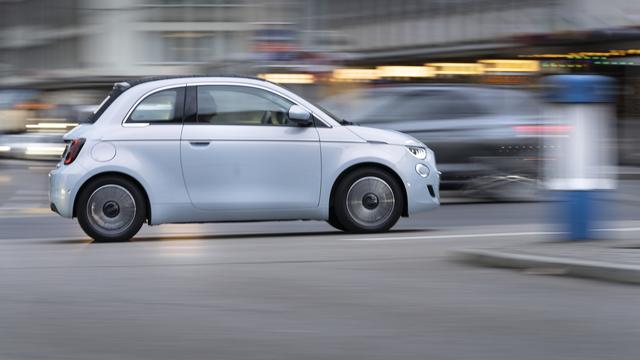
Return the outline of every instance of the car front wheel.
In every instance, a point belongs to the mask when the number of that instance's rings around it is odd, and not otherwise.
[[[386,171],[376,168],[360,168],[346,175],[336,187],[333,205],[337,221],[346,231],[359,233],[387,231],[396,223],[401,215],[404,204],[401,185],[393,176]]]
[[[138,232],[145,220],[147,211],[145,198],[143,192],[133,182],[120,177],[110,176],[97,179],[88,184],[79,195],[77,203],[76,213],[80,225],[87,235],[99,242],[109,242],[126,241],[130,239]]]

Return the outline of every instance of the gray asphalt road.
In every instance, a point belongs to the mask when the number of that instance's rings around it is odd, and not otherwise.
[[[238,224],[175,225],[146,228],[138,241],[120,244],[96,244],[88,242],[73,221],[15,210],[0,214],[0,359],[474,359],[637,359],[640,313],[636,308],[640,288],[594,281],[527,275],[511,271],[469,267],[449,260],[448,251],[469,246],[547,239],[550,224],[557,221],[547,204],[463,204],[445,206],[434,212],[402,222],[392,233],[373,235],[345,235],[320,222]],[[633,240],[640,234],[638,205],[617,204],[619,222],[607,225],[623,230],[615,234]],[[39,178],[24,178],[15,171],[32,174],[41,168],[7,170],[0,175],[10,179],[0,186],[0,193],[12,198],[11,188],[35,188]]]

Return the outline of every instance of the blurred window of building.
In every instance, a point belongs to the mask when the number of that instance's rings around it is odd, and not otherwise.
[[[30,0],[26,1],[20,0],[12,0],[8,1],[0,1],[0,14],[2,14],[2,21],[0,21],[0,29],[16,27],[28,28],[31,27],[48,27],[53,28],[68,27],[77,25],[81,23],[80,10],[83,0]]]
[[[211,42],[212,38],[206,34],[198,34],[191,36],[165,36],[165,60],[171,62],[203,62],[208,60],[211,47]]]
[[[245,17],[246,2],[243,0],[147,0],[143,7],[145,10],[145,21],[171,22],[230,22],[243,20]]]
[[[175,64],[194,64],[205,63],[223,56],[228,47],[228,39],[226,32],[153,32],[147,32],[145,45],[146,49],[143,55],[145,62],[150,63]]]
[[[199,86],[197,91],[198,113],[198,122],[220,125],[288,125],[288,111],[293,103],[277,95],[265,90],[240,86],[227,86],[217,85],[215,86]]]

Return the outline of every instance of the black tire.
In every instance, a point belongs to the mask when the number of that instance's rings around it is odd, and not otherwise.
[[[147,217],[147,204],[145,194],[137,185],[122,177],[114,176],[106,176],[93,180],[87,184],[79,194],[76,203],[76,214],[80,225],[84,232],[97,242],[118,242],[127,241],[137,234]]]
[[[327,221],[331,226],[339,230],[344,231],[345,231],[345,229],[343,225],[339,222],[335,215],[335,213],[332,209],[331,211],[330,209],[329,218]]]
[[[333,207],[336,220],[346,232],[361,233],[370,233],[387,231],[396,224],[402,213],[404,206],[404,199],[401,185],[396,178],[386,171],[378,168],[359,168],[349,173],[338,183],[334,193]],[[373,222],[363,218],[373,216]],[[348,196],[352,196],[352,203],[348,203]]]

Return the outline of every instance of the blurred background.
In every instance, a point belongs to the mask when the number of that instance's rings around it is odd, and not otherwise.
[[[449,260],[452,249],[498,248],[501,253],[562,257],[612,266],[608,274],[635,273],[629,283],[640,280],[640,55],[640,0],[0,0],[0,271],[0,359],[118,359],[267,359],[459,359],[473,357],[477,359],[637,359],[640,317],[637,288],[627,285],[535,275],[567,273],[560,265],[525,266],[524,273],[472,268]],[[401,220],[390,233],[363,235],[341,233],[320,221],[195,224],[145,226],[131,243],[91,244],[75,221],[57,216],[49,208],[47,175],[66,148],[61,135],[86,121],[115,83],[144,76],[193,75],[254,75],[286,86],[342,118],[357,124],[407,132],[434,149],[442,179],[442,206],[436,210]],[[602,75],[614,80],[615,88],[603,89],[615,100],[592,107],[594,127],[584,148],[565,152],[575,120],[565,118],[573,109],[548,104],[549,75]],[[592,205],[600,222],[592,227],[596,236],[613,241],[563,242],[568,215],[545,189],[545,168],[562,180],[573,180],[573,164],[579,161],[596,175]]]
[[[202,74],[232,74],[257,76],[286,85],[349,121],[408,132],[433,148],[437,153],[445,189],[463,189],[466,195],[513,199],[532,199],[539,176],[540,138],[557,133],[558,127],[546,126],[540,100],[540,78],[552,74],[602,74],[614,78],[617,84],[614,149],[618,163],[631,173],[640,163],[640,86],[640,3],[633,0],[544,0],[522,1],[488,0],[261,0],[57,0],[0,0],[0,157],[28,159],[57,159],[64,149],[60,135],[83,122],[104,97],[114,82],[144,76]]]

